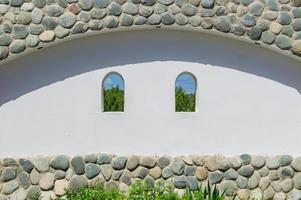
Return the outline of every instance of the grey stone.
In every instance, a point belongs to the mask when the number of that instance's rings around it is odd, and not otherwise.
[[[91,179],[98,175],[100,172],[100,167],[96,164],[90,163],[86,165],[85,168],[85,173],[88,179]]]
[[[140,6],[139,10],[139,14],[145,17],[149,17],[153,12],[153,8],[148,6],[142,6],[144,5]]]
[[[185,163],[181,160],[176,160],[172,162],[171,167],[172,171],[177,175],[182,175],[184,171],[185,165]]]
[[[85,170],[85,164],[83,158],[80,156],[75,156],[77,157],[73,157],[71,161],[71,165],[75,173],[75,174],[80,175],[84,174]]]
[[[59,20],[60,25],[66,28],[70,28],[71,27],[75,24],[76,20],[76,15],[74,15],[74,14],[70,12],[68,12],[64,13],[64,14],[60,16],[58,22]]]
[[[258,2],[256,1],[249,5],[249,10],[250,14],[254,15],[255,16],[260,16],[262,13],[264,8],[264,4],[258,1]]]
[[[88,187],[88,183],[86,179],[85,178],[81,176],[76,175],[72,177],[69,182],[69,189],[72,191],[77,191],[82,188]]]
[[[182,11],[184,15],[188,16],[192,16],[196,14],[197,12],[197,8],[194,6],[190,4],[184,4],[182,7]]]
[[[142,25],[146,23],[147,21],[147,19],[145,17],[141,16],[137,16],[135,19],[134,23],[136,24],[134,25]]]
[[[268,172],[270,173],[268,175],[269,179],[274,181],[279,179],[279,175],[277,171],[276,170],[272,170]]]
[[[118,181],[120,178],[123,172],[124,171],[120,170],[118,171],[114,171],[112,174],[112,179],[116,181]]]
[[[52,30],[56,28],[58,24],[57,19],[57,18],[45,16],[42,21],[42,25],[44,26],[46,30]]]
[[[19,13],[17,17],[17,23],[26,25],[30,23],[32,19],[31,17],[31,13],[27,12],[23,12],[23,11]]]
[[[20,184],[20,186],[24,188],[25,189],[27,189],[31,184],[29,176],[26,172],[21,172],[18,176],[18,180]]]
[[[288,36],[282,35],[280,35],[276,37],[276,39],[275,43],[279,48],[284,49],[284,50],[289,49],[291,48],[291,44],[290,39]]]
[[[138,178],[143,179],[148,175],[149,171],[149,169],[141,166],[140,166],[134,170],[133,173],[132,172],[134,178]]]
[[[25,50],[25,41],[23,40],[16,40],[11,43],[9,48],[11,53],[19,53]]]
[[[219,17],[215,20],[214,25],[216,29],[222,32],[229,32],[231,29],[231,25],[228,18],[223,16],[221,17]]]
[[[117,157],[113,158],[112,163],[111,163],[113,168],[117,170],[120,170],[125,168],[128,158],[123,156],[119,156],[121,157]]]
[[[156,164],[156,158],[148,156],[145,156],[141,158],[140,161],[140,165],[145,166],[143,167],[151,168],[155,166]]]
[[[156,2],[156,0],[141,0],[142,4],[147,6],[151,6],[155,4]]]
[[[1,180],[5,182],[7,182],[16,178],[16,173],[14,169],[10,168],[4,168],[2,171]]]
[[[292,12],[294,18],[301,18],[301,8],[292,8],[291,12]]]
[[[266,0],[266,5],[267,9],[274,11],[277,11],[278,9],[278,4],[276,0]]]
[[[299,55],[300,57],[301,53],[301,41],[299,40],[295,41],[293,44],[292,51],[295,55]]]
[[[86,23],[82,22],[77,22],[73,27],[71,31],[72,34],[77,34],[86,32],[88,29],[88,25]]]
[[[0,4],[0,14],[4,15],[9,9],[9,5],[6,5]]]
[[[35,6],[39,8],[41,8],[45,6],[46,4],[46,0],[33,0],[34,7]]]
[[[188,23],[188,18],[186,16],[181,13],[180,13],[176,15],[175,16],[175,22],[180,25],[184,25]]]
[[[54,173],[55,179],[58,180],[64,179],[66,176],[66,172],[61,170],[56,170]]]
[[[90,15],[92,19],[101,19],[106,16],[106,11],[103,9],[94,8],[90,11]]]
[[[57,156],[51,161],[50,166],[55,169],[57,170],[61,170],[66,171],[69,167],[69,158],[67,156],[63,155],[58,155],[60,156]]]
[[[99,165],[106,164],[110,164],[112,160],[112,155],[108,154],[100,154],[98,157],[97,162]]]
[[[27,192],[22,188],[19,189],[13,193],[10,197],[12,199],[25,200],[26,198],[26,194]],[[1,194],[0,196],[0,200],[1,200]]]
[[[81,9],[78,4],[71,4],[69,7],[69,11],[72,12],[72,13],[77,15],[81,10]]]
[[[8,48],[6,47],[0,46],[0,59],[4,59],[7,58],[8,54]]]
[[[252,40],[259,40],[261,37],[261,35],[263,31],[261,28],[262,27],[256,26],[255,26],[251,28],[247,33]]]
[[[39,183],[40,177],[40,176],[39,172],[35,169],[34,168],[30,174],[31,183],[34,185],[37,185]]]
[[[112,15],[119,16],[121,14],[122,10],[120,5],[114,2],[112,2],[108,7],[107,9],[108,15]]]
[[[270,187],[268,188],[266,188],[268,189],[264,191],[263,196],[262,198],[265,199],[273,199],[275,191],[274,193],[274,190]]]
[[[28,27],[24,25],[14,25],[13,28],[12,32],[13,38],[18,39],[22,39],[27,38],[25,37],[29,34],[28,31]]]
[[[44,31],[43,33],[39,35],[39,37],[40,41],[45,42],[50,42],[54,40],[55,38],[55,33],[52,31]]]
[[[42,21],[44,15],[43,11],[37,8],[33,8],[35,9],[31,12],[32,17],[31,15],[32,21],[33,23],[38,24]]]
[[[46,11],[49,16],[53,17],[57,17],[61,15],[62,13],[63,15],[64,10],[63,8],[56,4],[52,4],[47,6],[47,11]]]
[[[247,188],[248,183],[248,179],[244,177],[240,176],[239,176],[236,181],[238,186],[238,187],[242,189]]]
[[[80,21],[87,23],[91,18],[90,14],[88,13],[90,12],[83,11],[82,10],[78,16]]]
[[[234,169],[239,169],[242,165],[242,159],[239,157],[234,157],[229,159],[231,164],[231,167]]]
[[[30,173],[34,167],[34,166],[30,160],[24,159],[20,159],[19,162],[23,169],[28,173]],[[1,41],[1,38],[0,40]],[[0,44],[1,46],[1,43]]]
[[[40,179],[39,184],[40,188],[45,191],[49,191],[49,190],[53,189],[54,185],[55,178],[53,174],[49,172],[48,172],[44,174],[43,173]]]
[[[284,191],[286,193],[290,192],[293,188],[293,183],[292,179],[285,179],[281,184],[282,191]]]
[[[254,168],[252,166],[248,165],[246,166],[242,166],[238,171],[239,174],[243,176],[248,178],[252,176],[254,172]]]
[[[199,16],[193,16],[189,18],[189,22],[192,26],[196,27],[200,25],[202,20],[203,19]]]
[[[248,14],[244,16],[243,16],[241,20],[241,23],[244,25],[248,27],[252,27],[253,26],[256,24],[256,19],[255,17]]]
[[[122,14],[120,17],[120,24],[123,26],[130,26],[134,23],[134,19],[133,16],[126,14]]]
[[[0,46],[8,46],[12,41],[12,39],[10,35],[6,34],[2,34],[1,36],[0,34]]]
[[[13,7],[19,7],[25,2],[22,0],[10,0],[10,5]]]
[[[16,191],[19,187],[18,182],[16,180],[12,180],[12,181],[7,182],[3,184],[2,191],[2,193],[7,195],[11,194]]]
[[[128,170],[132,171],[138,167],[140,163],[140,158],[137,156],[132,156],[130,157],[129,157],[126,167]]]
[[[294,169],[299,172],[300,170],[301,172],[301,157],[297,157],[292,161],[291,165],[293,168]]]
[[[115,181],[110,181],[105,184],[105,188],[110,189],[118,189],[119,187],[118,183]]]
[[[219,172],[211,172],[213,173],[209,173],[209,183],[211,184],[215,184],[220,183],[223,178],[223,173]]]
[[[68,4],[67,0],[58,0],[58,5],[62,7],[62,8],[66,8]]]
[[[294,187],[299,190],[301,189],[301,174],[299,173],[295,175],[293,179],[294,179]]]
[[[222,184],[222,187],[225,192],[226,195],[229,196],[234,196],[236,194],[238,187],[237,189],[237,185],[235,181],[226,180],[226,182],[225,180]]]
[[[113,169],[111,165],[109,164],[104,164],[100,166],[100,168],[101,172],[104,177],[106,181],[109,181],[112,175],[113,171]]]
[[[201,5],[205,8],[212,8],[214,5],[214,0],[201,0]]]
[[[293,21],[295,22],[292,23],[292,27],[293,27],[295,31],[301,31],[301,19],[297,19]]]
[[[89,26],[91,30],[98,30],[102,29],[103,25],[102,21],[98,20],[92,20],[89,22]]]
[[[269,181],[268,177],[262,177],[259,183],[259,188],[263,191],[267,189],[270,184],[270,179]]]
[[[293,6],[298,7],[300,7],[301,5],[301,0],[291,0]]]
[[[264,31],[268,30],[270,25],[270,23],[266,20],[260,20],[257,22],[257,26],[259,27]]]
[[[150,176],[146,176],[146,178],[144,180],[147,185],[151,187],[154,187],[155,183],[155,180]]]
[[[158,0],[158,2],[162,4],[167,6],[172,4],[174,1],[175,0]]]
[[[260,176],[258,173],[254,173],[254,175],[249,178],[248,183],[248,189],[252,189],[251,190],[256,188],[257,187],[258,187],[261,177]]]
[[[215,13],[213,9],[202,9],[201,12],[201,16],[204,17],[211,17],[215,15]]]
[[[271,44],[275,41],[276,36],[273,32],[269,31],[266,31],[262,33],[261,38],[261,39],[264,43]]]
[[[167,7],[161,4],[157,4],[152,8],[154,9],[154,13],[159,14],[161,14],[167,11]]]
[[[196,166],[186,166],[184,170],[184,174],[187,176],[194,176],[196,171]]]
[[[224,172],[231,168],[231,162],[230,164],[229,160],[225,159],[218,161],[218,170],[222,171],[223,172]]]
[[[285,12],[284,11],[280,12],[280,13],[277,21],[281,24],[284,25],[288,25],[290,24],[292,20],[288,12]]]
[[[43,26],[39,24],[40,25],[32,24],[29,26],[29,33],[33,35],[40,35],[44,30]]]
[[[188,190],[195,191],[198,189],[198,180],[196,178],[192,176],[188,176],[186,179],[187,183],[186,181],[187,187],[190,189]]]
[[[224,178],[227,180],[236,180],[238,178],[238,174],[237,171],[231,168],[232,169],[227,170],[224,174]]]
[[[175,22],[174,16],[167,12],[166,12],[162,14],[161,15],[161,20],[163,24],[168,25],[174,24]]]
[[[282,26],[281,33],[281,34],[285,35],[289,37],[292,37],[294,32],[293,28],[289,25],[284,25],[286,26]]]
[[[173,173],[170,167],[166,167],[164,168],[163,168],[162,172],[162,176],[165,180],[166,179],[170,178],[173,174]]]
[[[136,15],[138,13],[138,9],[136,5],[130,2],[126,2],[128,3],[123,4],[122,8],[123,12],[131,15]]]
[[[119,22],[117,17],[113,16],[107,16],[104,21],[105,26],[108,28],[114,28],[118,26]]]
[[[79,5],[81,8],[81,9],[85,10],[89,10],[93,7],[94,3],[94,1],[92,0],[79,0]]]
[[[18,164],[16,160],[12,158],[4,158],[2,161],[2,166],[5,167],[18,167]]]
[[[241,3],[245,6],[247,6],[251,4],[254,0],[241,0]]]
[[[173,183],[176,188],[183,189],[186,187],[186,177],[184,176],[177,176],[173,177]]]
[[[41,193],[40,187],[38,186],[31,186],[28,191],[27,194],[27,198],[30,200],[36,200]]]
[[[290,167],[284,167],[280,169],[279,172],[279,176],[284,179],[285,178],[289,177],[293,177],[294,173],[294,170]]]
[[[244,27],[239,24],[236,24],[232,26],[232,28],[231,32],[232,32],[236,35],[240,36],[244,34],[245,32],[245,31]]]
[[[105,8],[109,5],[110,1],[111,0],[95,0],[95,6],[99,8]]]
[[[3,22],[3,32],[6,33],[11,33],[12,32],[12,28],[13,26],[11,22],[10,21],[7,21]]]
[[[120,178],[120,181],[128,185],[128,186],[132,184],[131,175],[128,171],[124,171]]]

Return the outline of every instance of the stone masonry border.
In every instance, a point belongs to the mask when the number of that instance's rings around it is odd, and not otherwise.
[[[227,188],[226,195],[230,197],[236,195],[238,199],[271,199],[280,200],[301,198],[301,157],[293,157],[289,155],[271,156],[251,156],[247,154],[243,154],[239,156],[227,157],[219,155],[203,156],[196,155],[171,157],[169,156],[119,156],[103,153],[99,154],[90,154],[83,156],[77,156],[69,157],[65,155],[61,155],[49,157],[43,156],[17,159],[13,158],[5,158],[0,160],[0,200],[16,199],[18,200],[33,199],[37,193],[41,194],[43,200],[47,200],[65,195],[65,189],[76,190],[83,187],[102,185],[108,188],[118,188],[122,190],[127,190],[130,185],[138,180],[143,180],[150,184],[155,184],[159,182],[173,186],[181,193],[187,187],[195,191],[200,184],[205,185],[209,182],[212,185],[217,185],[222,190]]]
[[[216,35],[229,37],[255,44],[274,50],[297,60],[301,61],[301,0],[202,0],[0,0],[0,63],[28,53],[66,40],[94,34],[126,30],[156,29],[157,28],[179,30],[198,31]]]

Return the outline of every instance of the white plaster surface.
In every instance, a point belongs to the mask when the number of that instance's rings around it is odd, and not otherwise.
[[[107,34],[74,40],[44,49],[34,54],[23,57],[0,67],[0,156],[18,156],[60,154],[84,154],[92,152],[106,152],[120,154],[221,154],[230,155],[243,153],[272,155],[285,153],[301,155],[301,64],[295,61],[258,47],[232,40],[195,33],[157,30],[153,31],[126,32]],[[101,83],[104,76],[113,70],[121,74],[125,81],[125,113],[103,113],[101,103]],[[196,76],[198,84],[197,93],[197,113],[174,113],[174,85],[176,77],[183,71],[191,72]]]

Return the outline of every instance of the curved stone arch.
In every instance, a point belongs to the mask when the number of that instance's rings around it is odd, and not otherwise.
[[[150,29],[160,28],[165,29],[184,30],[204,32],[220,36],[224,36],[263,46],[289,56],[300,61],[301,51],[301,9],[300,0],[295,0],[291,2],[287,1],[280,3],[274,0],[237,1],[233,2],[216,0],[206,1],[198,0],[191,2],[168,0],[147,0],[138,1],[128,0],[107,0],[103,1],[95,0],[87,0],[62,1],[46,4],[45,0],[24,3],[22,0],[17,5],[13,0],[9,0],[0,2],[1,9],[0,24],[0,58],[1,64],[17,56],[15,55],[26,55],[26,52],[30,52],[64,41],[94,34],[105,33],[125,30]]]

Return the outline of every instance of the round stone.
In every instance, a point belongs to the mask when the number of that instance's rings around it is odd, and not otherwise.
[[[123,171],[125,172],[121,175],[120,180],[122,182],[129,186],[130,185],[132,184],[132,181],[130,172],[126,171]]]
[[[156,164],[156,158],[154,157],[145,156],[141,158],[140,163],[141,165],[145,167],[150,168],[154,167]]]
[[[256,1],[249,5],[249,10],[250,14],[254,15],[255,16],[260,16],[262,13],[264,8],[264,4],[258,1]]]
[[[100,166],[100,170],[106,181],[109,181],[112,175],[113,171],[113,170],[112,166],[109,164],[104,164]]]
[[[117,170],[120,170],[125,168],[128,158],[126,157],[115,157],[114,159],[113,157],[112,163],[112,167]]]
[[[276,37],[276,39],[275,43],[279,48],[284,49],[284,50],[289,49],[291,48],[291,44],[290,39],[288,36],[284,35],[280,35]]]
[[[77,18],[76,19],[76,15],[74,15],[74,14],[70,12],[67,12],[65,13],[59,17],[59,21],[60,25],[61,25],[66,28],[68,28],[72,27],[75,23]]]
[[[97,162],[99,165],[106,164],[110,164],[112,159],[112,155],[108,154],[100,154],[98,157]]]
[[[286,194],[282,192],[278,192],[280,193],[275,193],[274,198],[274,200],[286,200]]]
[[[270,187],[268,188],[266,188],[268,189],[264,191],[263,195],[263,199],[273,199],[275,193],[273,189]]]
[[[260,176],[258,173],[254,173],[254,175],[249,178],[248,183],[248,189],[252,189],[251,190],[256,188],[257,187],[258,187],[261,177]]]
[[[176,188],[183,189],[186,187],[186,177],[184,176],[175,176],[173,179],[173,183]]]
[[[180,25],[184,25],[188,23],[188,18],[184,15],[181,13],[177,13],[179,14],[175,15],[175,22]]]
[[[209,180],[210,184],[216,184],[220,182],[221,182],[221,181],[223,178],[223,174],[220,172],[211,172],[213,173],[209,173]]]
[[[278,2],[275,0],[267,0],[266,3],[267,10],[268,9],[274,11],[278,11]]]
[[[244,177],[240,176],[239,176],[236,181],[239,188],[243,189],[247,188],[248,183],[248,179]]]
[[[1,179],[2,181],[7,182],[16,178],[16,174],[15,170],[14,170],[11,168],[4,168],[2,172]]]
[[[119,22],[117,17],[113,16],[107,16],[104,21],[105,26],[108,28],[114,28],[118,26]]]
[[[253,26],[256,24],[256,19],[255,17],[248,14],[244,16],[243,16],[241,20],[241,23],[244,25],[248,27],[252,27]]]
[[[157,4],[153,7],[154,9],[154,13],[159,14],[161,14],[167,11],[167,7],[161,4]]]
[[[11,53],[19,53],[25,50],[25,41],[23,40],[16,40],[12,42],[9,47]]]
[[[42,25],[46,28],[44,29],[51,30],[52,30],[56,28],[58,24],[57,19],[57,18],[45,16],[42,21]]]
[[[294,187],[299,190],[301,189],[301,174],[299,173],[295,175],[293,179],[294,179]]]
[[[120,5],[114,2],[112,2],[108,7],[107,9],[108,15],[112,15],[119,16],[121,14],[122,10]]]
[[[134,178],[138,178],[143,179],[148,175],[149,171],[150,170],[144,167],[140,166],[139,167],[135,169],[132,173]]]
[[[17,181],[16,180],[12,180],[12,181],[7,182],[3,184],[2,191],[2,193],[7,195],[11,194],[16,191],[19,187],[19,185]]]
[[[279,23],[275,22],[272,22],[270,25],[270,29],[273,33],[277,34],[280,33],[282,27]]]
[[[33,200],[37,199],[38,195],[39,197],[41,193],[40,187],[38,186],[31,186],[27,193],[27,199],[32,200]]]
[[[189,18],[189,22],[192,26],[196,27],[199,26],[202,20],[203,19],[199,16],[193,16]]]
[[[66,172],[61,170],[56,170],[54,173],[55,178],[56,180],[60,180],[66,177]]]
[[[206,179],[208,175],[208,172],[206,168],[204,167],[200,167],[202,166],[196,168],[195,176],[196,176],[198,180],[202,181]]]
[[[291,11],[293,15],[294,18],[301,18],[301,8],[293,8]]]
[[[195,177],[191,176],[188,176],[186,179],[186,184],[190,191],[196,191],[198,188],[198,181]]]
[[[151,169],[150,168],[149,175],[151,176],[155,179],[157,179],[161,177],[162,171],[160,167],[157,166],[155,167]]]
[[[55,178],[53,174],[49,172],[46,173],[42,175],[40,180],[39,183],[40,188],[45,191],[49,191],[49,190],[53,189],[54,185]]]
[[[293,169],[290,167],[284,167],[280,169],[279,172],[279,176],[282,178],[293,177],[294,173]]]
[[[21,10],[25,11],[29,11],[29,12],[33,10],[34,8],[34,7],[33,3],[29,2],[31,3],[25,3],[21,6]]]
[[[285,179],[281,184],[282,191],[286,192],[286,193],[290,192],[293,188],[293,183],[292,179]]]
[[[166,179],[170,178],[173,174],[173,173],[170,167],[165,167],[162,171],[162,176],[165,180]]]
[[[19,189],[13,193],[10,197],[12,199],[21,200],[25,200],[26,198],[26,194],[27,192],[22,188]],[[1,194],[0,196],[0,200],[2,200],[1,198]],[[6,198],[5,200],[7,200]]]
[[[4,15],[9,9],[10,8],[9,5],[6,5],[0,4],[0,14]]]
[[[277,21],[281,24],[284,25],[288,25],[290,24],[292,20],[289,14],[287,13],[289,12],[280,12],[279,16]]]
[[[138,13],[138,9],[136,5],[132,3],[128,2],[124,4],[123,4],[122,8],[123,12],[131,15],[136,15]]]
[[[231,168],[231,164],[230,164],[229,160],[225,159],[218,161],[218,170],[222,171],[223,172],[224,172]]]
[[[40,177],[40,176],[39,172],[35,169],[34,168],[30,174],[31,183],[34,185],[37,185],[39,183]]]
[[[239,189],[237,192],[237,197],[238,195],[239,199],[249,199],[250,195],[250,191],[246,189]]]
[[[79,20],[86,23],[91,19],[91,17],[89,13],[90,12],[82,11],[81,11],[79,15],[77,16],[79,16]]]
[[[50,42],[54,40],[55,38],[55,33],[52,31],[44,31],[43,33],[39,35],[39,37],[40,41],[45,42]]]
[[[231,26],[230,22],[228,18],[223,16],[224,17],[219,17],[215,20],[214,25],[216,29],[222,32],[226,32],[226,33],[230,31],[231,30]]]
[[[133,156],[129,157],[126,167],[128,170],[132,171],[134,170],[139,166],[140,162],[140,158],[137,156]]]
[[[13,38],[18,39],[22,39],[26,38],[29,33],[28,32],[28,27],[24,25],[14,25],[13,27],[12,34]]]
[[[108,5],[110,1],[111,0],[95,0],[95,6],[99,8],[106,8]]]
[[[184,170],[185,164],[182,160],[176,160],[172,162],[171,167],[172,171],[177,175],[179,175],[183,174]]]
[[[292,52],[296,55],[301,56],[301,41],[299,40],[300,41],[295,41],[293,44]],[[298,171],[301,171],[301,164],[297,163],[300,161],[295,161],[294,165],[292,165],[294,169],[298,169]],[[298,160],[300,159],[299,157]]]
[[[98,175],[100,172],[100,167],[96,164],[90,163],[86,165],[85,169],[85,173],[88,179],[91,179]]]
[[[72,177],[69,182],[69,189],[72,191],[78,191],[79,189],[88,187],[88,183],[86,179],[85,178],[81,176],[76,175]]]
[[[275,181],[273,180],[278,180],[279,178],[278,171],[274,170],[270,170],[272,171],[269,171],[268,177],[270,178],[268,179]]]
[[[268,177],[262,177],[259,183],[259,188],[263,191],[267,189],[270,184],[270,181]]]
[[[93,6],[94,5],[94,1],[92,0],[79,0],[79,6],[84,10],[90,10]]]
[[[87,31],[88,29],[88,25],[86,23],[82,22],[77,22],[74,26],[71,31],[71,33],[76,34],[83,33]]]
[[[162,4],[167,6],[172,4],[174,1],[175,0],[158,0],[158,2]]]
[[[252,176],[254,172],[254,168],[252,166],[249,165],[241,167],[238,171],[239,174],[243,176],[248,178]]]
[[[27,189],[31,184],[29,176],[26,172],[21,172],[18,177],[18,180],[22,188],[23,187],[25,189]]]
[[[166,12],[162,14],[161,15],[161,20],[163,24],[168,25],[174,24],[175,21],[174,16],[167,12]]]
[[[142,4],[147,6],[151,6],[155,4],[156,2],[156,0],[141,0]]]
[[[30,173],[34,167],[34,166],[30,160],[24,159],[20,159],[19,162],[23,169],[28,173]],[[0,40],[1,42],[1,38]]]
[[[13,7],[19,7],[25,2],[22,0],[10,0],[10,5]]]
[[[187,176],[194,176],[195,175],[196,167],[197,166],[186,166],[184,170],[184,174]]]
[[[238,175],[237,171],[231,168],[232,169],[230,169],[224,173],[224,178],[227,180],[236,180],[238,177]]]
[[[135,23],[134,21],[135,25],[142,25],[146,23],[147,19],[145,17],[141,16],[137,16],[135,19]]]
[[[273,32],[269,31],[266,31],[262,33],[261,38],[261,39],[264,43],[271,44],[275,41],[276,36]]]
[[[39,8],[41,8],[45,6],[46,4],[46,0],[33,0],[34,7],[35,6]]]
[[[234,158],[230,158],[229,160],[232,168],[235,169],[239,169],[242,165],[242,159],[238,157],[232,157]]]
[[[26,25],[30,23],[32,19],[31,17],[31,13],[27,12],[20,12],[17,17],[17,23]]]
[[[64,9],[58,5],[56,4],[52,4],[47,6],[47,10],[46,11],[49,16],[53,17],[57,17],[61,15],[64,11]]]
[[[225,192],[226,195],[230,196],[234,196],[236,194],[237,190],[237,185],[235,181],[226,180],[226,182],[225,180],[222,184],[222,187]]]
[[[61,196],[65,195],[66,191],[67,188],[68,190],[68,184],[69,184],[67,180],[58,180],[55,182],[54,189],[54,193],[58,196],[60,197]]]
[[[184,15],[188,16],[192,16],[196,14],[197,12],[197,8],[194,6],[190,4],[184,4],[182,7],[182,11]]]
[[[103,26],[103,25],[102,21],[98,20],[92,20],[89,22],[89,26],[91,30],[100,30]]]
[[[55,169],[57,170],[61,170],[66,171],[69,167],[69,158],[67,156],[63,155],[60,155],[56,157],[51,161],[50,166]]]
[[[94,19],[102,19],[104,16],[105,18],[106,12],[104,9],[93,8],[90,12],[91,18]]]
[[[201,0],[201,3],[202,7],[207,8],[212,8],[214,5],[214,0]]]
[[[152,25],[156,25],[160,24],[161,20],[161,16],[158,14],[152,14],[148,19],[148,23]]]
[[[260,28],[262,27],[256,26],[252,27],[250,30],[249,29],[247,33],[252,40],[258,40],[262,37],[261,36],[263,30]]]
[[[42,10],[37,8],[34,8],[32,12],[31,11],[32,22],[36,24],[38,24],[42,21],[44,14]]]
[[[80,175],[84,174],[85,166],[85,164],[82,157],[81,156],[77,156],[73,158],[72,157],[71,164],[71,165],[75,173],[75,174]]]
[[[145,17],[149,17],[153,12],[153,8],[148,6],[142,6],[144,5],[140,6],[139,10],[139,14]]]
[[[120,24],[123,26],[131,26],[133,24],[134,20],[133,16],[126,14],[122,14],[120,17]]]

